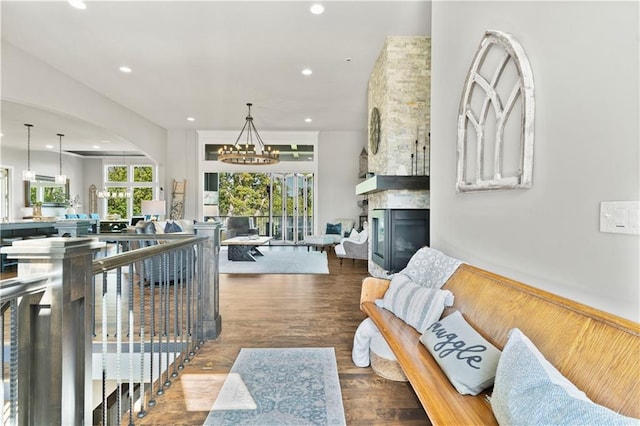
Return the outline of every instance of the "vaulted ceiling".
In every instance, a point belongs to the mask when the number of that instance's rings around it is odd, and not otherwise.
[[[258,130],[365,130],[367,122],[367,81],[387,35],[430,35],[432,3],[424,1],[323,1],[324,13],[316,16],[309,11],[313,2],[301,1],[88,1],[86,10],[75,9],[65,1],[30,2],[20,1],[2,1],[2,39],[162,127],[169,129],[202,129],[239,130],[244,123],[247,102],[253,102],[252,111]],[[89,150],[102,139],[114,144],[101,149],[116,150],[127,143],[110,134],[108,129],[94,129],[69,117],[61,117],[72,129],[51,129],[52,134],[66,131],[65,148],[71,150]],[[3,140],[24,139],[24,122],[40,112],[34,110],[30,118],[25,106],[3,101],[2,122]],[[133,71],[125,74],[118,69],[125,64]],[[304,68],[312,69],[312,75],[302,75]],[[56,120],[46,110],[48,123]],[[34,131],[34,144],[39,143]]]

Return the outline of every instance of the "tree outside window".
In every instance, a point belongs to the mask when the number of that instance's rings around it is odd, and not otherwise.
[[[127,166],[121,165],[115,166],[109,166],[107,169],[107,182],[128,182],[128,173]]]
[[[107,200],[107,210],[108,214],[116,214],[125,219],[128,215],[127,214],[128,200],[130,199],[124,198],[111,198]],[[107,187],[108,192],[115,192],[119,190],[121,191],[123,187]]]
[[[142,201],[147,200],[153,200],[153,187],[133,187],[133,194],[132,198],[133,202],[133,215],[141,215],[142,213],[141,205]]]
[[[154,166],[138,165],[126,166],[128,165],[111,165],[106,168],[107,191],[116,192],[126,190],[132,194],[132,198],[114,198],[107,200],[107,214],[111,215],[116,214],[123,218],[133,215],[141,215],[141,202],[144,200],[153,200],[155,179],[154,178]]]

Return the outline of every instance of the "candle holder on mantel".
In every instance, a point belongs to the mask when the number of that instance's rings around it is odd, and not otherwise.
[[[425,141],[425,143],[422,148],[422,152],[423,156],[422,161],[422,174],[419,174],[419,142],[417,139],[415,140],[414,151],[411,155],[411,176],[425,176],[428,174],[426,173],[427,141],[430,145],[430,133],[428,133],[428,137]]]

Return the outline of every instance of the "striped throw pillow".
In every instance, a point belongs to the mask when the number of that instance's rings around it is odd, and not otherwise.
[[[392,312],[398,317],[421,333],[423,333],[427,327],[440,318],[445,307],[452,306],[454,298],[453,294],[449,291],[424,287],[416,284],[409,278],[402,274],[396,274],[392,279],[390,285],[383,298],[383,307]]]

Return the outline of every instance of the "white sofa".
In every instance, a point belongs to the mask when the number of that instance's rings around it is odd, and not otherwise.
[[[327,225],[324,229],[324,233],[320,235],[313,235],[305,236],[304,242],[308,247],[310,246],[321,247],[321,250],[339,244],[344,237],[349,235],[354,227],[355,223],[353,219],[344,219],[337,218],[327,224]],[[340,224],[340,233],[327,233],[330,229],[330,225],[336,225]]]

